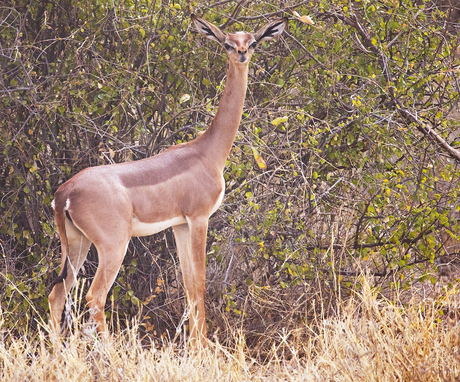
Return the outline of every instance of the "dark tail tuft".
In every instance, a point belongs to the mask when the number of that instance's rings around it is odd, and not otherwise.
[[[67,276],[67,271],[68,257],[66,257],[65,263],[63,269],[62,269],[60,274],[54,282],[53,284],[53,288],[56,284],[63,282],[63,281]]]
[[[67,276],[68,261],[69,249],[66,231],[65,223],[66,215],[68,220],[72,221],[66,207],[68,196],[65,189],[61,187],[56,191],[54,201],[55,201],[54,210],[54,215],[57,228],[61,241],[62,260],[61,264],[62,268],[60,274],[56,280],[54,281],[53,286],[62,282]]]

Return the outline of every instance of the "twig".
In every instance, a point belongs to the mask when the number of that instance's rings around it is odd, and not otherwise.
[[[237,5],[234,10],[232,14],[222,26],[219,27],[222,29],[224,29],[231,25],[237,21],[236,17],[241,11],[241,9],[248,0],[241,0]]]
[[[280,10],[273,12],[251,17],[247,16],[242,17],[237,20],[239,21],[249,21],[263,19],[268,19],[274,16],[276,16],[299,7],[306,4],[310,3],[310,1],[303,1],[303,2],[290,6],[284,8]]]
[[[187,125],[177,130],[177,131],[161,140],[153,149],[149,150],[149,152],[155,152],[156,150],[157,149],[166,142],[175,137],[181,132],[185,131],[186,130],[192,130],[192,125]]]
[[[336,17],[341,20],[346,24],[356,29],[363,42],[363,46],[376,54],[384,76],[389,85],[389,93],[392,100],[395,104],[399,114],[409,121],[415,124],[416,129],[427,137],[431,139],[454,159],[460,162],[460,151],[454,148],[439,134],[432,128],[419,119],[417,115],[416,115],[407,108],[404,105],[396,95],[395,88],[392,82],[392,77],[389,66],[387,56],[378,47],[372,43],[372,40],[367,31],[360,23],[357,16],[351,8],[350,18],[341,12],[337,11],[327,13],[326,15]]]
[[[208,5],[208,8],[213,8],[218,6],[223,5],[229,2],[234,1],[232,0],[225,0],[218,2]]]
[[[373,197],[369,199],[369,200],[365,206],[364,210],[361,216],[358,221],[357,225],[355,238],[354,243],[354,247],[357,248],[359,244],[358,239],[359,241],[359,234],[361,226],[367,211],[373,199]]]
[[[233,237],[230,242],[231,256],[231,260],[230,258],[229,264],[226,271],[224,281],[223,280],[223,285],[226,285],[229,273],[230,268],[232,264],[234,256],[234,246]]]
[[[28,116],[26,120],[18,131],[12,139],[11,142],[15,142],[16,138],[21,134],[25,126],[28,122],[31,117],[37,115],[33,112],[31,112]]]
[[[326,68],[324,64],[323,64],[318,60],[316,58],[305,46],[292,35],[288,32],[285,29],[284,34],[286,35],[290,38],[297,44],[298,44],[300,48],[306,52],[308,56],[312,59],[323,69],[325,69]]]

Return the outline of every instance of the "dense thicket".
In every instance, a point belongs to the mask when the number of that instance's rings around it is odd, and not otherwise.
[[[207,307],[211,334],[223,319],[235,321],[242,317],[247,328],[257,333],[284,317],[283,327],[308,318],[308,308],[321,300],[326,305],[357,282],[355,277],[364,270],[374,275],[375,284],[384,287],[407,287],[415,281],[437,280],[436,270],[448,274],[456,253],[459,176],[459,10],[456,3],[395,1],[233,2],[137,0],[14,0],[0,6],[0,192],[0,267],[1,309],[15,318],[3,326],[19,328],[33,325],[48,312],[46,296],[59,269],[60,251],[50,205],[54,192],[60,184],[85,167],[139,159],[156,154],[173,144],[192,139],[209,124],[217,109],[225,78],[226,64],[225,51],[195,33],[189,18],[192,11],[227,30],[256,30],[272,16],[290,16],[288,31],[279,42],[262,45],[251,61],[246,105],[241,126],[225,171],[227,186],[223,205],[211,219],[208,241]],[[121,317],[131,317],[141,310],[146,332],[158,335],[178,325],[185,303],[173,238],[170,230],[147,238],[133,239],[111,295],[112,305]],[[91,279],[98,263],[94,248],[84,266],[83,277]],[[315,22],[314,27],[302,22],[298,16],[309,14]],[[257,154],[266,162],[266,168],[258,167]]]

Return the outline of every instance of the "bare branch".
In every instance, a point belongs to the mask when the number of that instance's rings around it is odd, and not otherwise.
[[[321,68],[325,69],[325,65],[323,64],[319,61],[316,58],[304,45],[288,32],[285,29],[284,34],[286,35],[294,41],[300,48],[306,52],[308,56],[316,62]]]
[[[237,20],[240,21],[249,21],[263,19],[268,19],[275,16],[281,15],[286,12],[294,9],[306,4],[310,3],[310,1],[303,1],[303,2],[290,6],[284,8],[280,10],[273,12],[251,17],[242,17]]]
[[[236,17],[241,11],[241,9],[247,1],[248,0],[241,0],[237,5],[234,10],[232,14],[222,26],[219,27],[222,29],[224,29],[228,27],[237,21]]]
[[[378,47],[372,43],[372,39],[368,32],[361,24],[355,12],[351,8],[350,17],[347,16],[340,11],[329,12],[326,16],[331,16],[336,17],[341,20],[346,24],[354,28],[363,41],[362,45],[378,56],[379,63],[385,78],[389,85],[389,93],[391,98],[395,104],[400,115],[410,122],[414,123],[417,130],[427,137],[431,139],[441,148],[448,153],[450,157],[454,158],[455,160],[460,161],[460,151],[454,148],[441,136],[431,127],[427,125],[417,117],[417,115],[409,110],[395,94],[395,88],[392,82],[392,76],[388,62],[388,57]]]

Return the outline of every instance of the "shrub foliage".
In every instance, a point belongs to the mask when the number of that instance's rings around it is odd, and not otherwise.
[[[29,328],[48,312],[46,296],[60,267],[60,251],[50,204],[57,187],[83,168],[144,158],[158,153],[174,143],[191,140],[209,124],[217,109],[225,81],[226,59],[223,50],[195,33],[189,14],[199,14],[228,31],[257,29],[272,16],[290,16],[289,29],[278,42],[261,46],[250,64],[248,91],[241,127],[225,170],[226,196],[222,206],[211,219],[208,240],[208,326],[214,331],[222,320],[237,321],[241,316],[255,333],[289,315],[283,326],[308,318],[308,306],[319,299],[330,302],[349,289],[363,270],[372,274],[376,286],[398,288],[428,279],[437,283],[436,269],[448,269],[458,249],[459,173],[459,12],[456,3],[423,1],[344,1],[285,2],[267,1],[262,3],[149,0],[29,0],[13,0],[0,6],[0,126],[0,236],[1,310],[15,318],[7,323],[12,329]],[[183,310],[184,296],[173,237],[169,230],[149,238],[133,239],[107,305],[123,319],[141,312],[142,325],[149,334],[160,335],[178,325]],[[81,274],[89,281],[97,268],[97,255],[93,248]],[[301,15],[310,15],[315,25],[303,23]]]

